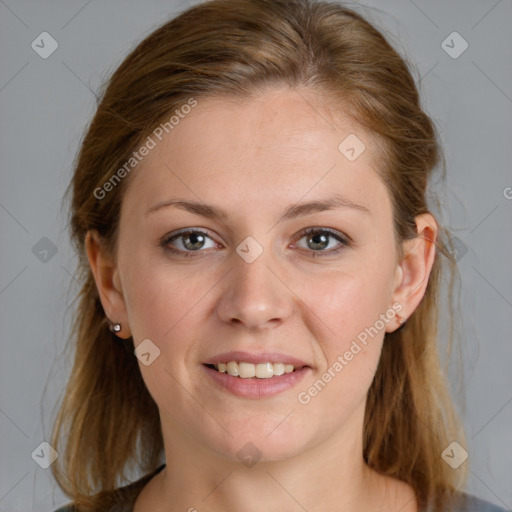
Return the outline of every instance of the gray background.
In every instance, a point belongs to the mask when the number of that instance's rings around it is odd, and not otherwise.
[[[0,360],[0,511],[49,511],[68,501],[54,483],[49,469],[42,469],[30,456],[43,441],[49,441],[51,426],[72,364],[69,355],[62,355],[70,324],[75,262],[65,230],[66,215],[60,208],[62,196],[71,176],[73,160],[86,125],[95,110],[95,92],[133,46],[169,17],[192,4],[185,1],[44,1],[0,0],[0,115],[1,145],[0,234],[1,238],[0,291],[2,356]],[[512,326],[511,240],[512,178],[510,167],[512,156],[512,0],[467,1],[374,0],[351,4],[393,35],[392,43],[417,67],[424,106],[439,127],[448,163],[448,185],[443,194],[444,220],[460,240],[459,257],[462,286],[466,408],[463,417],[467,432],[470,469],[469,491],[506,508],[512,508],[511,464],[512,456],[512,347],[510,334]],[[49,32],[60,46],[48,59],[42,59],[30,46],[43,31]],[[450,56],[441,45],[451,32],[457,31],[470,45],[457,59]],[[460,41],[448,41],[454,52],[461,48]],[[463,397],[456,397],[459,408],[463,408]]]

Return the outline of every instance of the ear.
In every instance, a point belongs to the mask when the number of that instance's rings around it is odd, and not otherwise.
[[[420,303],[425,293],[435,258],[435,244],[438,233],[438,225],[432,214],[426,213],[415,217],[417,234],[415,239],[407,240],[403,243],[403,258],[397,267],[394,290],[392,295],[393,303],[401,304],[402,308],[399,312],[403,322],[411,315]],[[396,323],[389,323],[386,332],[392,332],[401,326],[396,320]]]
[[[105,249],[100,236],[96,230],[89,230],[86,235],[85,244],[88,259],[97,287],[102,305],[108,319],[113,322],[119,322],[122,328],[120,332],[115,334],[120,338],[128,339],[131,335],[129,327],[125,302],[119,277],[119,273],[115,262]]]

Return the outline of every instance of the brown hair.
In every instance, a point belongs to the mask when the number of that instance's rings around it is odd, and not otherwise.
[[[405,61],[376,28],[353,10],[334,2],[301,0],[212,0],[191,8],[154,31],[133,50],[112,75],[100,97],[98,108],[81,145],[72,179],[71,233],[79,259],[77,276],[81,285],[73,331],[74,365],[52,433],[52,444],[61,454],[51,469],[60,487],[81,510],[106,509],[113,490],[124,480],[127,467],[146,473],[155,470],[164,449],[158,410],[142,379],[131,342],[119,343],[109,330],[83,244],[88,230],[97,230],[115,255],[120,207],[129,179],[119,180],[101,200],[96,193],[130,157],[156,126],[191,98],[224,95],[245,99],[268,86],[309,87],[329,100],[330,109],[348,114],[379,141],[378,170],[392,198],[397,248],[404,240],[416,237],[415,216],[427,212],[427,188],[432,171],[444,160],[432,120],[422,110],[416,85]],[[451,271],[448,283],[450,306],[452,302],[455,267],[449,233],[442,227],[436,245],[437,253],[424,298],[403,329],[385,336],[381,359],[368,395],[364,427],[364,459],[371,468],[407,482],[414,488],[421,508],[430,502],[437,511],[466,480],[465,466],[455,471],[442,460],[441,453],[452,440],[465,441],[441,367],[437,344],[438,309],[441,298],[442,265]],[[447,355],[452,344],[453,327],[451,323]]]

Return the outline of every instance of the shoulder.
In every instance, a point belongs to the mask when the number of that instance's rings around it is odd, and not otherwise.
[[[456,506],[453,512],[508,512],[507,509],[501,507],[490,502],[484,500],[468,493],[460,492],[454,505]]]
[[[166,464],[164,463],[155,470],[136,481],[123,487],[116,489],[110,498],[112,503],[108,508],[108,512],[122,512],[131,510],[136,498],[146,483],[164,468]],[[55,510],[54,512],[81,512],[71,503],[70,503]],[[106,510],[102,510],[102,512],[107,512]]]

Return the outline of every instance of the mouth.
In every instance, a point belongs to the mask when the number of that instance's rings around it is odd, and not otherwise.
[[[213,383],[215,389],[221,389],[239,397],[251,399],[259,399],[274,396],[297,386],[299,382],[312,372],[313,368],[297,358],[280,353],[273,353],[257,354],[241,351],[236,351],[217,355],[202,363],[208,377]]]
[[[276,376],[280,376],[302,370],[306,366],[304,365],[296,366],[288,363],[276,362],[253,363],[242,361],[228,361],[226,362],[220,362],[216,364],[206,364],[206,366],[220,373],[225,373],[233,377],[236,377],[244,379],[268,379]]]

